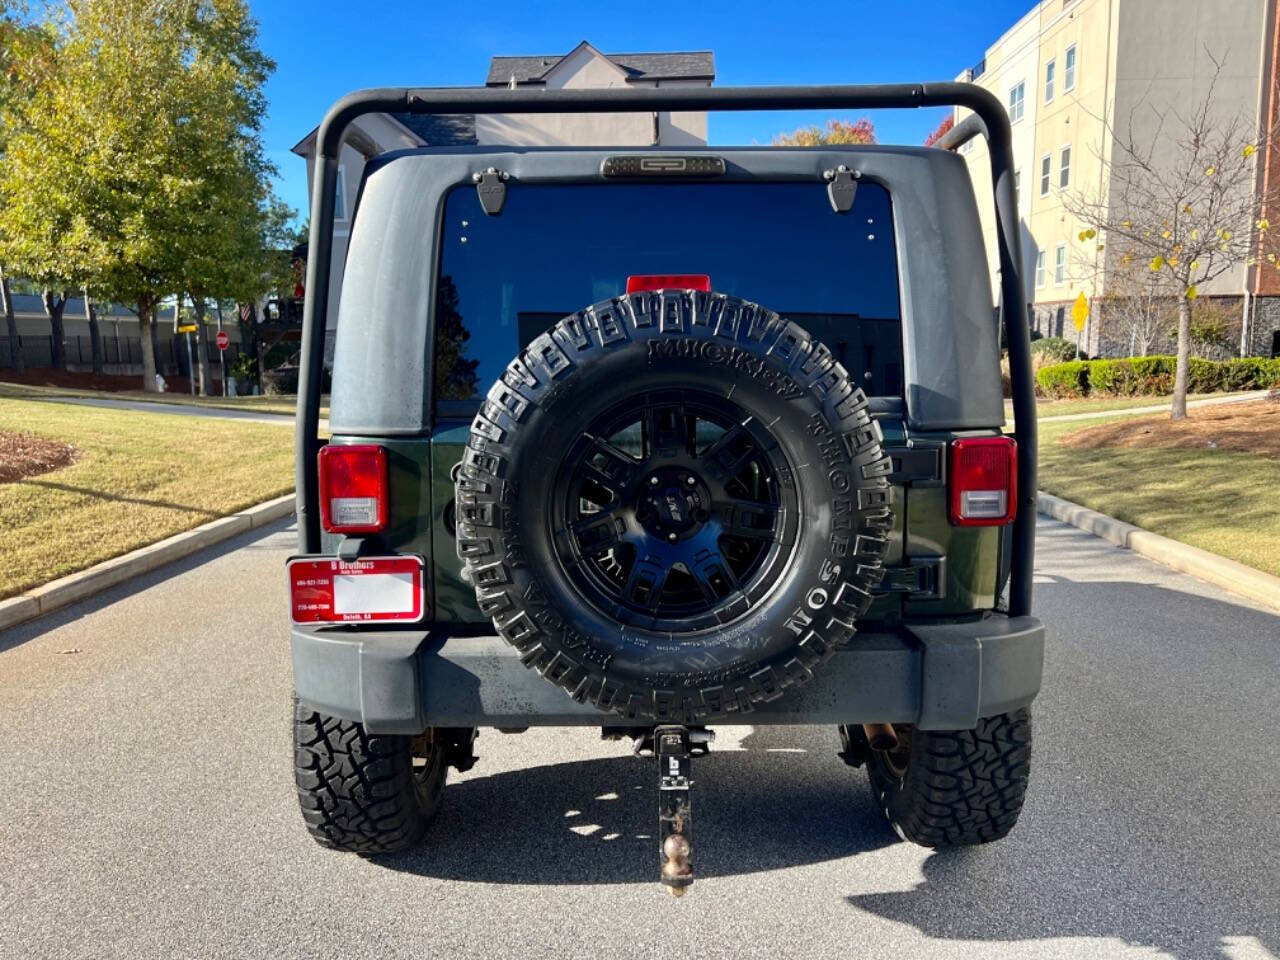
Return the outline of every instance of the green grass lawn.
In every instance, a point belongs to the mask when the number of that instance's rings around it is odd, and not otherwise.
[[[116,399],[164,404],[194,405],[227,409],[293,416],[296,411],[296,397],[288,396],[202,397],[183,393],[149,393],[141,390],[133,391],[105,391],[0,382],[0,398],[79,397],[88,397],[100,399]],[[322,399],[320,414],[323,419],[328,417],[327,399]]]
[[[1040,427],[1039,488],[1151,531],[1244,563],[1269,574],[1280,575],[1280,460],[1249,453],[1207,448],[1193,449],[1152,446],[1085,449],[1064,446],[1057,442],[1065,435],[1107,422],[1110,418],[1045,424]]]
[[[0,397],[0,430],[33,433],[72,444],[80,454],[74,466],[0,485],[0,533],[5,561],[0,566],[0,599],[285,493],[293,489],[292,432],[277,425],[172,416]]]

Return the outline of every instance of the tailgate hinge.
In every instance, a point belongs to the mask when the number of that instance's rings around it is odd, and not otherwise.
[[[892,470],[888,477],[889,483],[919,487],[935,487],[945,485],[945,441],[909,438],[904,445],[884,446],[884,454],[890,458]]]
[[[907,558],[908,566],[886,568],[881,583],[874,593],[881,594],[906,594],[908,600],[944,600],[946,593],[946,556],[924,556]]]

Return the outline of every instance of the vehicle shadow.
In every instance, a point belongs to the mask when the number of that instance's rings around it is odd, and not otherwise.
[[[549,765],[456,782],[446,787],[444,805],[423,846],[414,852],[371,859],[386,868],[437,878],[505,884],[603,884],[652,882],[658,877],[656,761],[629,756],[629,745],[618,743],[618,756]],[[846,767],[835,755],[839,743],[834,728],[758,728],[741,740],[741,749],[694,758],[693,823],[694,863],[698,877],[726,876],[773,870],[851,856],[898,842],[873,802],[863,773]]]
[[[1280,840],[1280,753],[1275,744],[1275,719],[1280,713],[1280,617],[1241,605],[1151,584],[1056,578],[1037,581],[1036,604],[1047,630],[1045,685],[1036,703],[1031,784],[1021,822],[1007,839],[982,847],[932,853],[921,867],[923,879],[907,890],[857,893],[845,898],[857,910],[914,927],[934,939],[1001,943],[1083,938],[1114,939],[1139,952],[1154,949],[1182,959],[1280,956],[1280,866],[1273,853]],[[1055,568],[1070,567],[1056,549]]]

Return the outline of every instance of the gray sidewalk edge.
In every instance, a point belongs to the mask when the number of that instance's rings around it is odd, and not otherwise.
[[[1179,542],[1039,490],[1037,496],[1037,509],[1040,514],[1065,522],[1110,542],[1219,587],[1268,609],[1280,611],[1280,578],[1202,549]]]
[[[294,513],[295,495],[290,493],[175,535],[26,591],[20,595],[0,601],[0,629],[6,629],[88,597],[234,536]]]

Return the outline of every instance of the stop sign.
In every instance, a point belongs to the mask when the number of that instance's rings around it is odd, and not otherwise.
[[[218,349],[224,351],[228,348],[230,341],[229,334],[224,331],[218,331],[215,337],[215,343]]]

